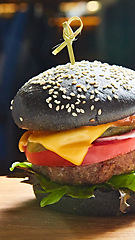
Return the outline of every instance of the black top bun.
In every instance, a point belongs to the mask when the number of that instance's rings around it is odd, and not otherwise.
[[[86,61],[82,61],[80,62],[76,62],[73,66],[69,63],[52,68],[29,80],[18,92],[15,97],[11,107],[14,120],[19,127],[22,128],[32,130],[62,130],[74,128],[86,125],[96,125],[116,121],[122,119],[135,113],[135,71],[119,66],[114,65],[112,66],[106,63],[102,63],[97,61],[92,62]]]

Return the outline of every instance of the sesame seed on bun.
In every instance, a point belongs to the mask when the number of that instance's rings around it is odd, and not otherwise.
[[[122,119],[135,113],[135,71],[129,69],[124,67],[113,65],[112,66],[106,63],[102,63],[98,61],[91,62],[87,61],[80,61],[82,62],[77,62],[73,65],[69,63],[52,68],[27,81],[22,88],[18,92],[12,102],[11,107],[14,120],[19,127],[22,128],[32,130],[49,130],[53,131],[70,129],[82,126],[89,126],[102,124],[115,121]]]

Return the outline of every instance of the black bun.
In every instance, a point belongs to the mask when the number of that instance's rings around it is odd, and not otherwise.
[[[46,71],[28,81],[17,93],[11,106],[13,116],[14,120],[19,127],[22,128],[34,130],[62,130],[69,129],[86,125],[96,125],[110,122],[118,120],[134,114],[135,112],[135,71],[125,68],[95,61],[94,62],[84,61],[76,62],[73,66],[69,63],[65,65],[61,65]]]
[[[102,216],[100,217],[107,216],[117,216],[123,214],[120,210],[120,195],[118,191],[113,190],[109,191],[101,190],[96,190],[95,189],[94,194],[95,197],[84,199],[73,198],[68,196],[64,196],[60,201],[52,205],[48,206],[45,206],[52,210],[58,211],[64,213],[79,215],[86,216]],[[131,213],[135,213],[135,193],[132,192],[130,195],[131,197],[127,201],[127,202],[130,206],[123,212],[128,214]],[[39,202],[45,197],[48,195],[44,193],[43,194],[41,186],[39,185],[34,185],[34,192],[36,197]]]

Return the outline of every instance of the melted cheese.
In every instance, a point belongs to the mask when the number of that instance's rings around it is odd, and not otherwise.
[[[42,144],[45,148],[52,151],[56,153],[65,159],[71,162],[76,165],[81,165],[89,147],[91,146],[92,142],[102,135],[108,128],[113,125],[109,124],[105,124],[96,126],[86,126],[70,130],[62,131],[58,132],[44,131],[28,131],[24,133],[19,142],[19,147],[20,151],[24,151],[24,146],[27,146],[27,141],[31,142],[38,143]]]

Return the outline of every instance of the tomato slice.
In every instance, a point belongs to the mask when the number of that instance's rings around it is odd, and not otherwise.
[[[131,151],[135,150],[135,138],[131,138],[123,140],[118,140],[99,142],[96,143],[96,142],[90,147],[89,147],[86,155],[82,164],[82,165],[86,165],[94,163],[102,162],[115,157],[122,154],[125,154]],[[57,154],[49,150],[41,151],[42,152],[37,152],[31,153],[33,152],[28,152],[27,147],[25,147],[25,154],[29,162],[30,162],[37,165],[46,166],[75,166],[75,165],[63,158]]]
[[[37,165],[46,166],[74,166],[74,164],[73,164],[60,156],[54,152],[53,152],[49,150],[47,150],[39,152],[28,152],[27,147],[25,147],[25,154],[29,162],[30,162]]]

